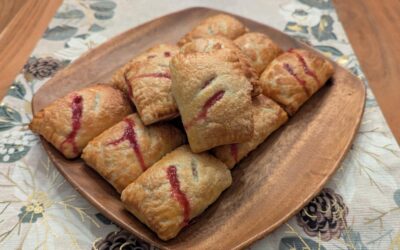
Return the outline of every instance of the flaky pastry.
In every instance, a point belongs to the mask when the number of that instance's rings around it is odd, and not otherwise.
[[[243,52],[250,60],[250,62],[254,69],[256,70],[258,75],[260,75],[271,61],[283,52],[282,51],[277,44],[274,43],[269,37],[264,34],[255,32],[251,32],[243,35],[234,40],[234,42]]]
[[[74,91],[57,100],[42,110],[35,114],[29,126],[32,131],[41,135],[55,147],[67,158],[74,158],[80,155],[81,151],[87,144],[91,140],[105,130],[121,120],[127,115],[132,112],[128,101],[122,92],[108,85],[102,84],[98,84],[76,91]]]
[[[220,145],[244,142],[252,137],[253,131],[253,123],[251,105],[251,93],[252,87],[242,70],[241,64],[236,55],[228,50],[224,59],[205,53],[178,54],[172,59],[170,64],[172,79],[172,93],[177,103],[188,138],[190,146],[193,152],[201,152]]]
[[[222,14],[219,14],[212,16],[205,19],[196,26],[179,41],[177,45],[181,46],[193,40],[194,39],[209,36],[218,35],[223,36],[230,39],[234,39],[247,32],[249,30],[240,21],[233,17],[228,15]]]
[[[225,60],[225,57],[231,55],[231,53],[235,53],[241,64],[242,70],[244,74],[252,84],[253,88],[252,92],[252,96],[256,96],[260,94],[261,90],[258,73],[253,67],[249,59],[233,41],[227,38],[220,36],[210,36],[207,37],[195,39],[181,47],[180,53],[186,54],[198,52],[209,53],[214,56],[220,57],[221,59]],[[231,50],[231,52],[227,54],[226,50]]]
[[[120,192],[137,178],[153,164],[165,155],[184,143],[185,137],[181,131],[169,124],[156,124],[145,127],[137,114],[131,114],[115,125],[105,131],[94,139],[84,148],[82,156],[85,162],[101,175]]]
[[[243,143],[224,145],[212,149],[213,154],[219,159],[225,163],[229,168],[233,168],[234,165],[244,158],[247,154],[253,150],[267,138],[274,131],[287,121],[288,117],[285,111],[276,103],[263,95],[260,95],[253,99],[253,105],[254,133],[251,139]]]
[[[178,148],[164,157],[145,172],[135,181],[123,190],[121,197],[122,201],[127,209],[150,228],[157,233],[158,237],[164,240],[168,240],[174,238],[182,228],[188,225],[189,221],[200,214],[211,204],[217,199],[223,190],[230,186],[232,181],[230,172],[224,164],[214,157],[207,153],[195,154],[191,152],[189,147],[186,145]]]
[[[169,67],[169,60],[179,51],[176,46],[164,44],[160,44],[148,50],[144,53],[138,56],[133,59],[114,74],[113,79],[113,84],[128,94],[131,100],[135,105],[138,112],[144,124],[149,125],[161,121],[171,119],[179,115],[177,107],[171,93],[171,83]]]
[[[265,95],[284,106],[285,110],[292,116],[300,107],[304,103],[318,90],[322,87],[325,83],[334,73],[334,69],[331,63],[327,60],[310,51],[301,49],[291,49],[273,60],[260,77],[261,86]]]

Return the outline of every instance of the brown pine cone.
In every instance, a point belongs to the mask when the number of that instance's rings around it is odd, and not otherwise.
[[[31,57],[28,61],[24,66],[23,72],[30,75],[34,78],[39,79],[39,80],[54,75],[56,71],[60,69],[62,65],[60,61],[51,57],[39,58]]]
[[[348,209],[344,202],[342,197],[329,188],[324,188],[319,195],[315,198],[296,215],[297,219],[298,225],[302,227],[307,235],[312,236],[318,236],[320,233],[321,240],[328,241],[334,238],[338,239],[345,228],[347,224],[346,217],[348,214]]]
[[[144,250],[157,249],[147,243],[137,238],[128,232],[124,230],[117,231],[111,232],[104,238],[95,242],[93,246],[92,250]]]

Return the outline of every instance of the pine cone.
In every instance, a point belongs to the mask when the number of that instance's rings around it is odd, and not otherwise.
[[[318,236],[320,233],[321,240],[328,241],[334,238],[339,238],[342,232],[345,228],[347,224],[346,217],[348,214],[348,208],[344,203],[342,197],[329,188],[324,188],[319,195],[315,198],[296,215],[297,219],[298,225],[302,227],[307,235],[312,236]]]
[[[124,230],[121,230],[117,232],[117,231],[109,233],[104,239],[99,240],[95,242],[93,247],[92,250],[145,250],[156,249],[145,242],[137,238],[128,232]]]
[[[56,71],[60,69],[62,65],[61,62],[56,59],[50,57],[40,58],[39,58],[31,57],[25,65],[23,70],[25,74],[31,75],[34,78],[38,79],[42,79],[54,75]]]

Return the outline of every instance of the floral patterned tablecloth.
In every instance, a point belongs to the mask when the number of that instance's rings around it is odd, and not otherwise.
[[[123,231],[96,210],[72,188],[52,165],[38,140],[38,136],[30,132],[27,126],[32,116],[31,107],[32,96],[47,79],[88,50],[117,34],[159,16],[181,9],[194,6],[205,6],[223,10],[247,17],[272,26],[315,47],[355,73],[367,84],[330,0],[316,0],[240,1],[224,0],[220,1],[204,0],[189,1],[137,0],[65,0],[20,74],[16,78],[7,95],[2,102],[0,108],[0,249],[87,249],[95,246],[105,248],[111,246],[116,249],[147,249],[152,247]],[[384,119],[372,93],[368,87],[366,107],[362,123],[355,140],[342,165],[320,194],[299,213],[270,235],[250,247],[250,249],[400,249],[400,150]]]

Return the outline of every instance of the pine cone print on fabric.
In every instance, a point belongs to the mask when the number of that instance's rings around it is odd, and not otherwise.
[[[23,71],[25,77],[28,81],[33,78],[41,80],[42,79],[54,75],[56,71],[57,71],[63,66],[61,62],[58,60],[51,57],[39,58],[31,57],[28,61],[24,66]]]
[[[334,238],[338,239],[345,228],[347,224],[346,217],[348,214],[348,209],[344,202],[342,197],[329,188],[324,188],[319,195],[315,197],[312,201],[299,212],[296,217],[297,219],[298,225],[302,227],[307,235],[314,237],[320,234],[321,240],[328,241]]]
[[[135,237],[135,236],[124,230],[119,231],[111,232],[104,238],[98,240],[94,242],[92,250],[155,250],[156,248],[141,240]]]

